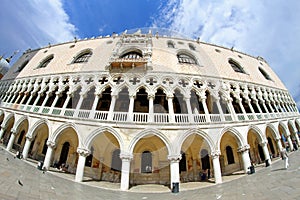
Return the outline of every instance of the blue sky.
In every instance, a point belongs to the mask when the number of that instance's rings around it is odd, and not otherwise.
[[[200,37],[202,41],[236,49],[254,56],[261,56],[265,58],[287,87],[300,107],[300,19],[300,1],[296,0],[285,1],[281,0],[266,1],[256,0],[153,0],[24,0],[1,0],[0,25],[0,55],[9,56],[15,51],[19,50],[17,57],[25,50],[29,48],[37,48],[55,43],[70,41],[75,37],[82,38],[88,38],[103,35],[109,35],[113,32],[118,33],[135,28],[153,26],[177,31],[190,38]]]

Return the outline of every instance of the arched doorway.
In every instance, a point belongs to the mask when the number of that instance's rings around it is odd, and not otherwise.
[[[240,154],[238,150],[241,145],[241,143],[238,139],[238,138],[234,133],[230,131],[226,131],[223,135],[220,142],[220,148],[221,154],[219,158],[220,158],[220,164],[222,175],[228,175],[241,170],[243,169],[242,159]]]
[[[49,136],[49,132],[47,124],[43,123],[42,123],[38,125],[33,132],[32,135],[33,140],[32,140],[28,153],[28,157],[34,159],[34,160],[43,161],[45,157],[47,150],[47,140]]]
[[[181,149],[181,151],[185,153],[186,166],[186,170],[185,171],[181,170],[180,172],[180,176],[181,182],[188,182],[201,181],[206,180],[210,178],[211,163],[210,152],[210,148],[207,142],[203,137],[199,135],[194,133],[187,137],[183,143]]]
[[[155,184],[170,185],[170,164],[168,158],[167,160],[168,155],[168,151],[165,143],[157,136],[151,134],[146,136],[145,136],[138,141],[135,146],[133,150],[133,159],[131,167],[131,177],[130,184],[132,185],[151,184]]]
[[[53,166],[60,168],[64,171],[71,173],[75,173],[78,160],[77,148],[78,146],[78,137],[76,132],[73,128],[69,127],[64,129],[58,134],[58,136],[55,142],[56,143],[56,147],[55,151],[53,155],[53,160],[51,164]]]
[[[122,162],[120,158],[120,145],[116,137],[111,133],[107,131],[103,131],[105,132],[100,132],[94,136],[89,145],[90,150],[91,152],[90,156],[90,160],[91,164],[89,166],[85,166],[84,176],[90,178],[94,180],[111,182],[118,183],[120,182],[121,178]]]
[[[250,129],[247,136],[247,141],[250,146],[249,154],[250,156],[251,162],[257,164],[263,163],[265,161],[265,157],[261,144],[261,138],[255,130],[251,129]]]
[[[278,143],[276,141],[276,135],[272,128],[271,128],[268,126],[267,125],[266,131],[266,135],[268,142],[268,148],[269,152],[273,153],[272,154],[273,159],[274,158],[279,156],[280,154],[280,148],[278,147]]]

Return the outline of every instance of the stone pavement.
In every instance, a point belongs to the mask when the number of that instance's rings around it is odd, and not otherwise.
[[[77,183],[65,177],[59,177],[60,173],[55,173],[55,175],[51,172],[42,173],[33,166],[19,159],[14,159],[13,155],[4,150],[0,146],[0,200],[5,200],[18,199],[22,200],[31,199],[50,199],[57,200],[64,199],[102,199],[109,200],[122,199],[161,200],[176,199],[180,200],[195,199],[228,199],[232,200],[237,199],[253,199],[257,200],[266,199],[273,199],[271,200],[282,199],[286,200],[295,199],[300,199],[300,151],[291,153],[289,159],[290,166],[287,170],[283,169],[283,160],[274,161],[271,167],[258,169],[255,174],[242,176],[233,176],[238,179],[226,182],[218,185],[206,183],[205,187],[198,188],[197,183],[181,184],[181,192],[174,194],[162,186],[144,185],[146,186],[133,187],[130,191],[126,192],[118,190],[118,185],[114,184],[115,190],[109,190],[97,187],[92,185],[97,182],[91,182]]]

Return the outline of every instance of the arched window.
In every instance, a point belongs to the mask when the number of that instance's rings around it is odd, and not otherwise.
[[[121,56],[121,58],[130,59],[138,59],[143,57],[141,53],[134,51],[130,51],[132,52],[129,52]]]
[[[175,46],[173,42],[172,41],[168,41],[167,44],[168,48],[175,48]]]
[[[151,173],[152,171],[152,153],[149,151],[145,151],[142,153],[141,166],[141,172],[144,173]]]
[[[37,69],[42,68],[48,67],[46,66],[51,62],[54,57],[53,53],[52,55],[49,56],[43,60],[37,68]]]
[[[232,164],[235,163],[234,158],[233,151],[231,147],[229,146],[226,147],[226,152],[227,160],[228,164]]]
[[[17,68],[19,69],[16,70],[16,72],[20,72],[24,69],[27,64],[28,64],[29,60],[25,60],[27,61],[23,62],[21,66]]]
[[[92,56],[92,52],[90,51],[86,51],[86,52],[79,54],[80,55],[76,57],[72,63],[83,63],[88,62],[89,58]]]
[[[241,66],[235,61],[231,59],[229,59],[228,62],[231,66],[235,72],[241,73],[245,73],[245,72]]]
[[[121,171],[122,163],[121,159],[120,158],[120,149],[116,149],[115,151],[114,149],[112,156],[112,160],[111,169],[115,171]]]
[[[186,54],[182,54],[184,53],[180,54],[177,55],[178,61],[180,63],[193,64],[197,64],[196,60],[192,57]]]
[[[268,80],[272,80],[268,74],[260,67],[258,68],[261,73],[264,77],[264,78]]]

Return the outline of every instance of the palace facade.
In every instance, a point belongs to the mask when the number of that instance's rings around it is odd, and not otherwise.
[[[264,163],[271,164],[271,160],[279,155],[280,149],[285,148],[291,151],[299,146],[300,122],[299,112],[295,102],[284,85],[262,57],[255,57],[228,48],[193,40],[139,30],[110,36],[79,40],[49,46],[34,50],[27,50],[10,69],[0,82],[0,122],[1,126],[0,137],[3,146],[9,151],[22,153],[24,159],[42,161],[44,169],[62,168],[67,172],[75,174],[75,181],[81,182],[86,178],[120,183],[120,189],[127,190],[132,186],[142,184],[160,184],[173,186],[178,183],[211,180],[217,183],[222,183],[222,176],[241,171],[247,173],[252,163]]]

